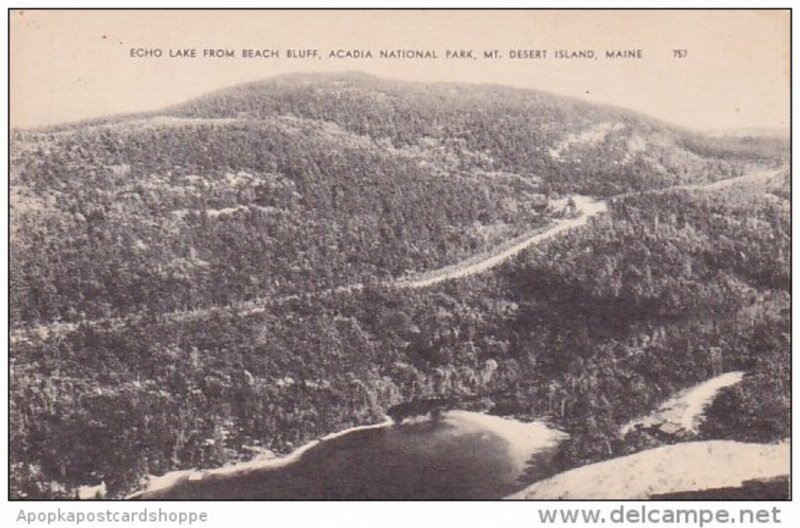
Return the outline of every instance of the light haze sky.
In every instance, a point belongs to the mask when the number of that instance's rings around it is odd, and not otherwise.
[[[494,83],[537,89],[633,109],[673,123],[696,129],[788,128],[790,83],[788,11],[416,11],[23,11],[11,14],[11,122],[14,127],[33,127],[105,115],[158,109],[223,87],[291,72],[359,71],[400,80]],[[170,48],[232,48],[239,54],[242,48],[280,49],[280,59],[131,59],[130,48],[161,48],[166,57]],[[442,57],[446,49],[472,49],[481,57],[483,50],[498,49],[505,57],[499,60],[390,60],[377,58],[380,49],[435,49]],[[331,49],[371,50],[376,58],[364,60],[311,59],[288,60],[285,50],[318,48],[324,56]],[[600,60],[554,60],[555,49],[594,49]],[[609,49],[642,49],[643,60],[609,60],[601,57]],[[545,60],[511,60],[507,54],[512,49],[547,49]],[[687,49],[687,58],[673,58],[673,49]]]

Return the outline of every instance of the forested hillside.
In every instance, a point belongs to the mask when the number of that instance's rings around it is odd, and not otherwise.
[[[117,316],[145,309],[160,312],[219,305],[261,296],[295,293],[387,278],[443,266],[545,223],[547,203],[535,184],[504,173],[483,178],[456,170],[444,177],[413,156],[389,151],[335,127],[282,116],[273,120],[229,123],[168,121],[108,129],[81,129],[65,134],[38,134],[21,141],[29,150],[17,155],[12,183],[14,196],[13,325]]]
[[[745,370],[745,379],[715,401],[700,436],[770,443],[789,436],[790,217],[785,145],[779,141],[705,138],[630,112],[534,92],[491,86],[397,83],[358,75],[291,76],[225,90],[161,112],[13,133],[11,149],[11,494],[16,497],[72,497],[79,486],[104,481],[112,498],[137,489],[143,476],[184,468],[218,466],[266,449],[282,454],[313,438],[354,425],[380,421],[387,408],[407,400],[437,397],[468,401],[494,413],[548,420],[571,435],[559,456],[564,469],[628,453],[666,441],[640,432],[623,437],[620,425],[655,408],[673,392],[726,370]],[[569,211],[557,206],[574,193],[607,199],[609,210],[582,227],[540,243],[490,272],[417,290],[397,288],[389,281],[453,264],[550,225]],[[758,170],[785,170],[765,184],[704,190],[696,187]],[[238,309],[248,301],[259,309]]]
[[[325,75],[296,75],[246,85],[212,94],[168,110],[169,115],[198,118],[263,118],[275,115],[292,115],[330,122],[356,134],[382,140],[393,147],[431,150],[452,156],[459,166],[481,170],[506,171],[526,177],[541,178],[544,192],[573,192],[596,195],[611,195],[629,191],[719,179],[739,173],[739,169],[733,161],[765,161],[786,156],[785,148],[773,150],[732,138],[724,139],[699,136],[622,109],[594,105],[541,92],[488,85],[401,83],[355,74],[332,77]]]

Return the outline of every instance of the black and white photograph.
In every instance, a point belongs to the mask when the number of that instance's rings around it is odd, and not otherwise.
[[[8,274],[8,501],[261,501],[589,501],[791,500],[791,13],[790,9],[670,10],[101,10],[17,8],[9,10]]]

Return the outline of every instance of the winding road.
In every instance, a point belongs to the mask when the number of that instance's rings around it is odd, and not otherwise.
[[[397,279],[386,284],[389,286],[402,289],[415,289],[422,288],[453,279],[458,279],[485,272],[495,267],[529,247],[540,243],[565,231],[583,226],[588,223],[589,219],[607,210],[607,205],[604,201],[600,201],[584,196],[577,195],[572,197],[574,202],[577,215],[560,220],[543,231],[529,234],[521,241],[475,262],[471,259],[455,265],[445,267],[422,275],[416,278],[406,279]]]
[[[458,279],[486,272],[531,246],[537,245],[566,231],[584,226],[590,219],[607,210],[607,202],[576,194],[573,198],[576,215],[559,220],[548,228],[531,233],[509,247],[501,247],[482,258],[473,256],[457,264],[448,266],[410,278],[405,277],[384,282],[384,286],[397,289],[420,289],[453,279]],[[117,326],[142,320],[142,315],[127,316],[88,320],[77,323],[56,322],[12,331],[10,337],[11,345],[35,337],[46,338],[54,334],[62,335],[75,331],[80,324],[95,326]],[[166,313],[163,317],[175,321],[194,319],[218,310],[235,310],[240,316],[263,312],[268,304],[283,303],[299,299],[301,295],[293,294],[277,298],[263,298],[222,306]],[[779,172],[778,170],[755,170],[743,176],[699,185],[684,185],[644,192],[664,192],[672,190],[716,190],[732,186],[738,183],[754,183],[765,182]],[[357,283],[319,291],[312,295],[323,296],[358,291],[364,288],[364,284]],[[555,203],[556,208],[566,205],[566,198]],[[612,197],[612,199],[633,195],[633,193]]]

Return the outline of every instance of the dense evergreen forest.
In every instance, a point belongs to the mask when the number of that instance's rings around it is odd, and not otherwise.
[[[650,411],[676,391],[726,370],[745,370],[743,383],[725,390],[709,409],[700,437],[769,442],[789,437],[790,241],[789,173],[786,169],[764,182],[715,190],[690,187],[787,165],[788,147],[780,140],[703,137],[636,114],[535,92],[491,86],[397,83],[359,75],[302,75],[236,87],[159,112],[13,133],[11,184],[11,496],[72,498],[78,486],[105,482],[111,498],[136,490],[144,476],[183,468],[219,466],[267,450],[283,454],[312,439],[354,425],[378,422],[390,406],[418,398],[462,399],[493,413],[548,420],[571,435],[558,454],[564,469],[631,452],[666,441],[642,432],[621,435],[620,424]],[[574,193],[607,199],[609,210],[586,225],[532,247],[491,272],[418,290],[395,288],[390,281],[458,262],[550,225],[562,213],[551,204]],[[259,309],[237,309],[244,302]]]

